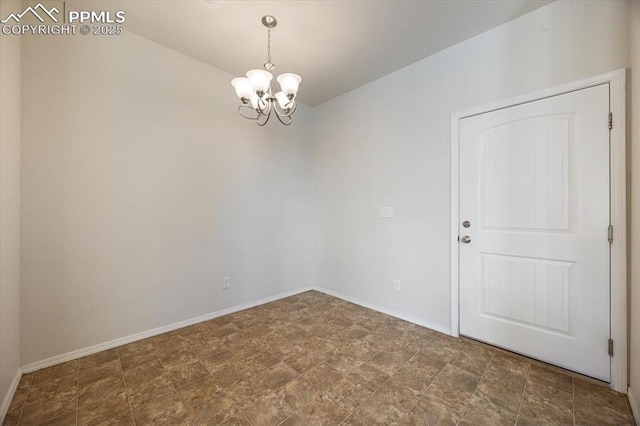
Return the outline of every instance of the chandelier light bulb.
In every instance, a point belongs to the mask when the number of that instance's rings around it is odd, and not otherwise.
[[[250,99],[250,103],[253,109],[258,109],[258,105],[259,99],[258,95],[254,93],[252,93],[249,98]]]
[[[248,78],[242,77],[232,79],[231,83],[235,89],[237,96],[241,99],[251,99],[253,92],[253,87]]]
[[[264,92],[268,91],[270,83],[273,77],[272,74],[264,70],[255,69],[247,72],[246,75],[252,86],[254,91],[259,92]]]
[[[286,93],[282,91],[280,91],[275,94],[275,97],[279,105],[282,109],[286,109],[292,106],[293,105],[289,103],[293,102],[289,100]]]
[[[283,92],[287,95],[292,94],[295,96],[297,93],[299,85],[302,79],[299,75],[292,73],[285,73],[277,77],[277,80]]]

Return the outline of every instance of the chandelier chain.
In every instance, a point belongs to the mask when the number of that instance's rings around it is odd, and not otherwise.
[[[267,63],[271,63],[271,45],[270,47],[271,41],[271,30],[269,27],[268,31],[268,35],[267,40],[268,38],[267,49]]]

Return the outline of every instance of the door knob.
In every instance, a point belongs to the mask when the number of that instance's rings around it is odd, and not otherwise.
[[[472,241],[471,240],[470,236],[466,235],[465,235],[461,237],[461,242],[466,243],[464,244],[468,244]]]

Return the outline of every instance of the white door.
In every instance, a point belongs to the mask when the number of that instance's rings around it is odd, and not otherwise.
[[[610,381],[610,360],[607,346],[610,333],[610,247],[608,239],[609,213],[609,84],[602,85],[461,119],[460,124],[460,317],[460,333],[467,336],[603,380]]]

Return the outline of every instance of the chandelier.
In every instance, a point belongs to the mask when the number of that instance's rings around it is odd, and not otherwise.
[[[271,29],[276,28],[277,22],[275,17],[268,15],[262,18],[261,22],[267,29],[267,61],[264,65],[264,70],[254,69],[247,72],[245,77],[234,78],[231,82],[242,103],[238,108],[238,112],[245,118],[255,120],[258,125],[263,126],[268,122],[273,111],[280,122],[285,125],[290,125],[292,121],[292,115],[296,109],[295,99],[301,79],[299,75],[291,73],[280,74],[276,79],[282,90],[272,95],[271,84],[273,77],[271,71],[276,67],[271,61]]]

